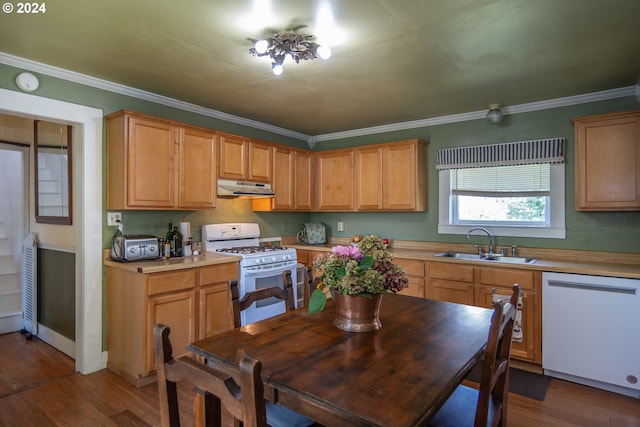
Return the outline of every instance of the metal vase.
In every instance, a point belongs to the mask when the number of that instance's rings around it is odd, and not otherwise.
[[[340,329],[351,332],[366,332],[378,330],[382,327],[379,317],[379,312],[383,294],[376,294],[368,297],[357,295],[343,295],[338,293],[334,293],[336,312],[336,317],[333,324]]]

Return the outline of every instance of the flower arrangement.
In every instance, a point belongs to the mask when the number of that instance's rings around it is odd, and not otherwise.
[[[408,279],[403,269],[392,261],[392,256],[386,249],[386,245],[380,237],[375,235],[367,235],[360,239],[355,246],[336,246],[328,256],[321,256],[314,263],[314,269],[323,271],[318,287],[312,293],[309,304],[309,312],[311,313],[323,310],[326,302],[325,292],[338,293],[345,295],[361,295],[369,298],[373,295],[399,291],[407,286]]]

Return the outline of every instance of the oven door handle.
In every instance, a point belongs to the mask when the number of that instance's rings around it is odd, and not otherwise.
[[[246,275],[258,275],[262,273],[267,273],[272,272],[278,270],[284,271],[289,269],[296,268],[297,264],[296,260],[292,261],[287,261],[270,264],[261,265],[244,267],[241,270],[241,274]]]

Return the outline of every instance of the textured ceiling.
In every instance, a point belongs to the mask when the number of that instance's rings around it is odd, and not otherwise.
[[[0,52],[110,81],[311,136],[482,110],[490,104],[516,105],[636,85],[640,76],[640,0],[352,0],[336,1],[272,0],[273,20],[265,26],[245,25],[253,0],[166,0],[144,1],[119,0],[101,1],[56,0],[46,3],[47,12],[35,15],[8,13],[0,14]],[[324,4],[332,7],[335,28],[329,33],[339,40],[329,43],[334,55],[328,60],[286,62],[282,76],[273,75],[268,59],[251,57],[249,38],[259,38],[296,25],[307,25],[306,33],[321,34],[314,24]]]

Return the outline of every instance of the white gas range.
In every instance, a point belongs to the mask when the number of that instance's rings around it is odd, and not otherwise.
[[[240,266],[239,289],[241,298],[248,292],[272,286],[282,286],[282,273],[287,270],[291,271],[291,277],[295,287],[297,284],[297,258],[295,249],[270,245],[261,245],[259,225],[255,223],[226,223],[224,224],[210,224],[202,226],[202,239],[205,245],[205,250],[240,256]],[[252,323],[285,312],[284,302],[275,298],[255,302],[251,307],[241,313],[241,325]],[[294,298],[296,309],[300,304],[298,298]],[[298,295],[297,288],[294,293]]]

